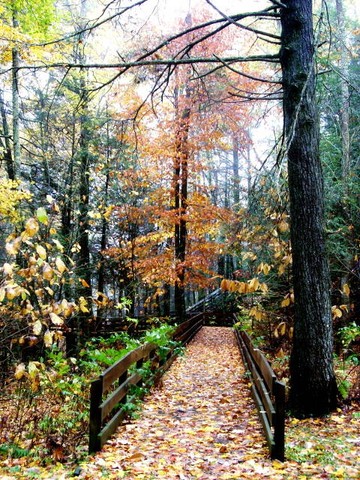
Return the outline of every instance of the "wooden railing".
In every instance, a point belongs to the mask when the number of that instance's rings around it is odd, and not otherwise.
[[[224,295],[224,292],[219,288],[218,288],[199,301],[187,308],[187,310],[186,310],[188,314],[199,312],[203,312],[212,307],[220,297]]]
[[[147,343],[131,351],[103,372],[91,383],[90,392],[90,414],[89,437],[89,454],[100,450],[119,425],[127,415],[126,403],[132,401],[128,398],[128,391],[132,385],[141,385],[144,380],[140,369],[145,362],[150,361],[150,370],[152,370],[152,378],[155,383],[170,366],[176,356],[174,348],[169,350],[165,356],[158,355],[158,345]],[[173,335],[173,339],[184,344],[188,343],[201,327],[203,323],[203,318],[200,313],[178,326]]]
[[[285,453],[285,384],[277,380],[276,376],[264,355],[260,350],[255,348],[246,332],[235,329],[238,342],[243,359],[246,366],[251,375],[252,384],[251,389],[257,408],[272,458],[284,461]]]

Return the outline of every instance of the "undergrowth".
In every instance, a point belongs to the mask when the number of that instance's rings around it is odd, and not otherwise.
[[[89,394],[90,382],[104,370],[132,350],[144,343],[151,342],[157,345],[159,358],[164,358],[170,350],[179,347],[172,337],[175,327],[165,324],[157,328],[152,328],[139,339],[135,339],[125,332],[116,333],[106,338],[100,337],[90,339],[81,351],[78,358],[68,357],[57,347],[50,348],[45,357],[38,361],[16,367],[15,376],[10,379],[0,396],[1,415],[0,420],[1,431],[0,436],[0,459],[13,458],[32,458],[36,457],[37,461],[45,465],[54,461],[63,461],[80,459],[87,451],[89,408]],[[139,398],[143,396],[151,386],[151,369],[147,361],[141,366],[145,385],[140,387],[132,386],[129,395],[130,401],[126,407],[129,415],[135,415],[139,408]]]

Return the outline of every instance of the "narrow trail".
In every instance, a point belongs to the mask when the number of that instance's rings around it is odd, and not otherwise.
[[[232,329],[224,327],[203,327],[187,348],[184,356],[178,357],[164,377],[160,387],[153,389],[145,399],[139,418],[126,425],[121,426],[102,451],[94,457],[94,461],[86,465],[82,471],[81,478],[144,479],[148,480],[161,478],[187,480],[197,479],[210,480],[245,478],[262,478],[255,475],[261,461],[268,462],[268,453],[254,404],[252,400],[240,355]]]

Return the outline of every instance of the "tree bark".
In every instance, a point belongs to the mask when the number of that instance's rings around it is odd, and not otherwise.
[[[340,63],[339,67],[340,71],[341,98],[340,111],[340,122],[342,142],[342,177],[344,184],[344,189],[346,193],[348,184],[347,184],[350,172],[350,143],[349,122],[350,100],[350,96],[348,82],[348,59],[346,42],[345,21],[345,16],[343,4],[343,0],[336,0],[336,5],[338,29],[338,40],[340,56]]]
[[[176,315],[179,321],[183,321],[185,317],[185,276],[186,270],[185,266],[187,235],[187,223],[186,219],[187,209],[188,185],[188,171],[189,149],[188,143],[189,123],[191,111],[188,103],[190,99],[191,95],[189,87],[187,85],[185,95],[187,104],[183,108],[178,120],[178,125],[176,135],[175,153],[174,178],[175,211],[177,212],[177,216],[175,226],[175,260],[176,276],[174,300]]]
[[[1,116],[2,128],[4,139],[4,141],[1,141],[1,146],[3,150],[3,154],[2,155],[5,162],[5,166],[7,174],[10,180],[15,180],[15,166],[13,160],[10,138],[10,130],[8,122],[6,113],[5,104],[2,91],[0,89],[0,108]]]
[[[319,123],[316,106],[314,60],[314,36],[312,18],[312,0],[283,0],[284,6],[281,12],[282,36],[281,61],[283,76],[283,99],[285,131],[287,143],[293,272],[295,303],[295,319],[293,345],[291,360],[291,385],[290,402],[294,412],[301,416],[322,415],[332,410],[336,404],[336,383],[333,368],[333,345],[329,269],[325,249],[323,220],[324,211],[323,177],[319,153]]]
[[[239,204],[240,200],[240,187],[239,164],[239,143],[236,134],[234,134],[232,138],[233,144],[233,199],[234,205],[236,208]]]
[[[17,178],[19,176],[20,168],[20,117],[19,94],[19,81],[18,83],[19,69],[20,62],[19,53],[17,47],[12,48],[12,97],[13,121],[12,125],[13,129],[13,164],[12,169],[14,178]],[[17,29],[19,25],[17,17],[17,11],[14,6],[13,13],[13,27]]]

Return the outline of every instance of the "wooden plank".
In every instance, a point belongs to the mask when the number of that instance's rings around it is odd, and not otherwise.
[[[284,383],[276,380],[275,385],[275,396],[276,418],[274,426],[274,437],[275,445],[272,452],[272,457],[284,462],[285,457],[285,406],[286,388]]]
[[[124,419],[126,417],[127,413],[124,409],[120,409],[116,414],[103,428],[99,434],[98,437],[98,441],[101,449],[109,438],[115,431],[116,429],[119,425]]]
[[[274,444],[274,439],[271,427],[269,423],[268,418],[261,402],[261,400],[254,386],[252,386],[251,390],[255,403],[256,403],[260,420],[263,426],[264,431],[266,439],[270,452],[273,450],[275,443]]]
[[[253,346],[250,338],[246,332],[241,331],[241,335],[256,364],[262,375],[272,395],[273,393],[273,388],[276,377],[270,365],[265,356],[261,350],[257,349]]]
[[[124,397],[127,393],[131,385],[137,384],[142,378],[142,377],[139,373],[135,372],[134,374],[130,376],[100,405],[101,413],[101,421],[103,421],[113,409]]]
[[[189,328],[179,336],[178,335],[177,340],[182,342],[183,343],[188,343],[200,329],[202,326],[203,320],[202,322],[202,319],[200,320]]]
[[[101,429],[101,415],[100,404],[101,404],[103,388],[102,379],[98,378],[91,383],[90,392],[90,409],[89,432],[89,454],[99,451],[101,447],[98,435]]]
[[[252,379],[256,387],[257,391],[261,398],[263,404],[267,413],[269,420],[269,422],[272,426],[275,415],[275,409],[272,403],[270,395],[266,387],[264,382],[259,373],[257,369],[254,361],[246,347],[245,346],[245,351],[246,361],[248,365],[248,369],[251,371]]]
[[[131,365],[147,355],[153,350],[157,348],[155,344],[147,343],[130,352],[107,369],[100,375],[103,379],[104,384],[104,394],[110,387]]]
[[[244,363],[251,374],[253,382],[251,389],[258,411],[270,451],[271,457],[283,461],[285,457],[285,386],[283,382],[279,382],[264,355],[261,351],[253,347],[249,336],[244,332],[240,332],[236,330],[236,336]],[[275,404],[274,406],[271,400],[270,393],[274,394]],[[273,427],[274,433],[271,432]],[[269,386],[269,391],[266,390]]]
[[[262,377],[263,377],[268,388],[271,394],[273,394],[274,387],[274,383],[276,379],[276,376],[265,356],[259,349],[254,349],[252,353],[254,359],[256,363],[258,368],[261,372]]]

